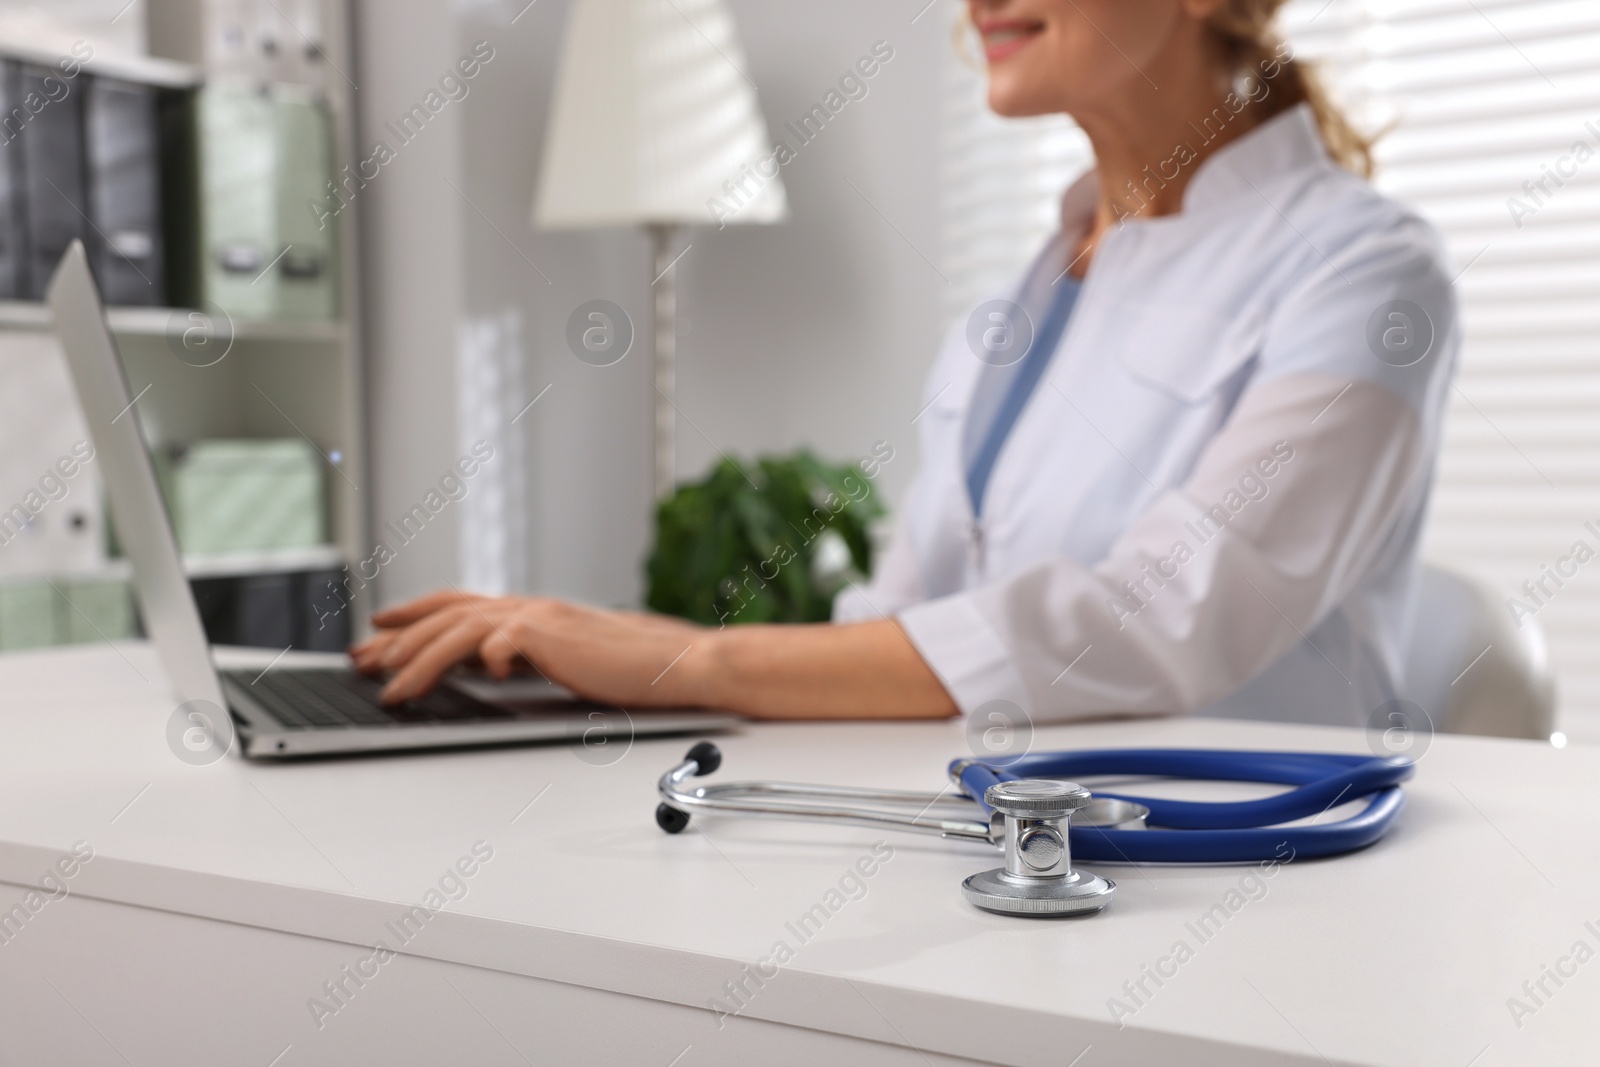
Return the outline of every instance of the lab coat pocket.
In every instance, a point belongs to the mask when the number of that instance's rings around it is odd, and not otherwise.
[[[1263,329],[1254,315],[1231,315],[1221,310],[1197,305],[1167,302],[1122,301],[1112,308],[1111,334],[1120,338],[1120,363],[1133,378],[1191,405],[1205,401],[1237,376],[1258,353]]]

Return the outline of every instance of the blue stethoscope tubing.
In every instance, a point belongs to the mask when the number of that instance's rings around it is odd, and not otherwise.
[[[1375,757],[1330,753],[1274,752],[1197,749],[1101,749],[1028,754],[1003,763],[956,760],[950,765],[965,792],[981,804],[986,789],[997,782],[1022,778],[1084,778],[1098,776],[1130,776],[1269,783],[1295,787],[1259,800],[1219,802],[1187,801],[1095,791],[1096,796],[1134,802],[1150,809],[1146,829],[1124,830],[1068,824],[1073,861],[1108,863],[1242,863],[1335,855],[1366,847],[1388,832],[1405,804],[1400,784],[1414,774],[1414,763],[1402,757]],[[1282,824],[1319,816],[1337,805],[1365,797],[1371,798],[1360,813],[1331,823],[1288,826]]]

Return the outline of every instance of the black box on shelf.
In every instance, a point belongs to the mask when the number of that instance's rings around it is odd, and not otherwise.
[[[21,148],[23,179],[21,191],[26,201],[26,256],[28,267],[23,293],[28,299],[42,300],[55,267],[73,240],[84,238],[88,235],[83,95],[77,85],[63,81],[53,69],[23,63],[19,80],[19,99],[28,118],[15,142]],[[37,106],[37,112],[27,104],[30,100]]]
[[[12,61],[0,59],[0,300],[22,300],[27,294],[27,216],[22,192],[24,177],[21,137],[28,123],[28,115],[22,104],[20,65]]]
[[[198,131],[194,118],[198,91],[161,93],[158,100],[162,173],[161,204],[164,224],[168,302],[172,307],[197,308],[202,306],[203,287],[201,283],[202,259],[199,202],[201,197]]]
[[[341,568],[303,573],[304,593],[298,603],[302,612],[303,640],[301,647],[308,651],[341,652],[349,647],[351,634],[351,613],[353,609],[348,600],[348,590],[345,585],[345,573]]]
[[[88,243],[93,270],[106,303],[114,305],[156,306],[166,303],[165,246],[162,219],[162,174],[158,88],[98,77],[88,78],[85,116],[88,216],[93,225]]]
[[[191,93],[84,74],[64,75],[55,68],[0,58],[0,299],[40,301],[57,264],[72,240],[83,240],[102,296],[108,305],[159,306],[169,303],[167,260],[169,238],[165,230],[163,112]]]
[[[234,579],[234,623],[236,631],[233,643],[253,647],[284,648],[296,645],[300,612],[296,611],[296,576],[288,574],[248,575]]]

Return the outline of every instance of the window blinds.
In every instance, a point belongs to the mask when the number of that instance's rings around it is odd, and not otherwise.
[[[1453,394],[1426,547],[1428,558],[1476,573],[1535,613],[1548,637],[1559,681],[1563,729],[1574,738],[1600,740],[1600,59],[1600,5],[1591,0],[1293,0],[1284,10],[1284,29],[1299,56],[1316,61],[1342,102],[1366,130],[1387,130],[1377,146],[1378,187],[1418,209],[1442,231],[1455,261],[1465,336],[1462,365]],[[944,242],[951,322],[1016,275],[1054,226],[1059,192],[1090,162],[1087,141],[1064,117],[1005,123],[987,112],[976,47],[954,52],[947,66]],[[1583,542],[1594,558],[1577,562],[1576,543]]]

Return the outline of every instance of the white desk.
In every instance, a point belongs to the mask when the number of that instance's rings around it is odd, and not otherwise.
[[[999,861],[995,853],[918,837],[763,821],[697,819],[696,831],[669,838],[653,825],[654,780],[686,750],[683,739],[640,741],[616,764],[595,767],[561,746],[284,765],[182,764],[164,739],[171,707],[150,650],[136,644],[0,656],[0,881],[1,910],[80,839],[95,851],[70,880],[71,895],[44,905],[0,945],[0,1062],[295,1065],[319,1063],[626,1064],[943,1064],[985,1059],[1012,1064],[1438,1064],[1453,1067],[1594,1062],[1600,960],[1588,960],[1517,1027],[1506,1002],[1581,941],[1600,950],[1599,750],[1439,736],[1423,758],[1401,826],[1363,854],[1285,865],[1204,944],[1186,927],[1240,885],[1247,869],[1102,868],[1120,882],[1117,902],[1098,917],[1064,921],[1015,920],[978,912],[960,898],[960,878]],[[966,747],[957,724],[761,725],[717,739],[727,757],[720,775],[937,789],[945,762]],[[1035,748],[1136,743],[1367,750],[1362,732],[1173,720],[1041,730]],[[307,1001],[394,936],[390,926],[480,840],[494,849],[465,887],[391,958],[317,1025]],[[803,944],[791,928],[880,839],[894,855]],[[721,1029],[707,1003],[782,940],[796,953]],[[1183,939],[1194,951],[1119,1031],[1107,1004]]]

